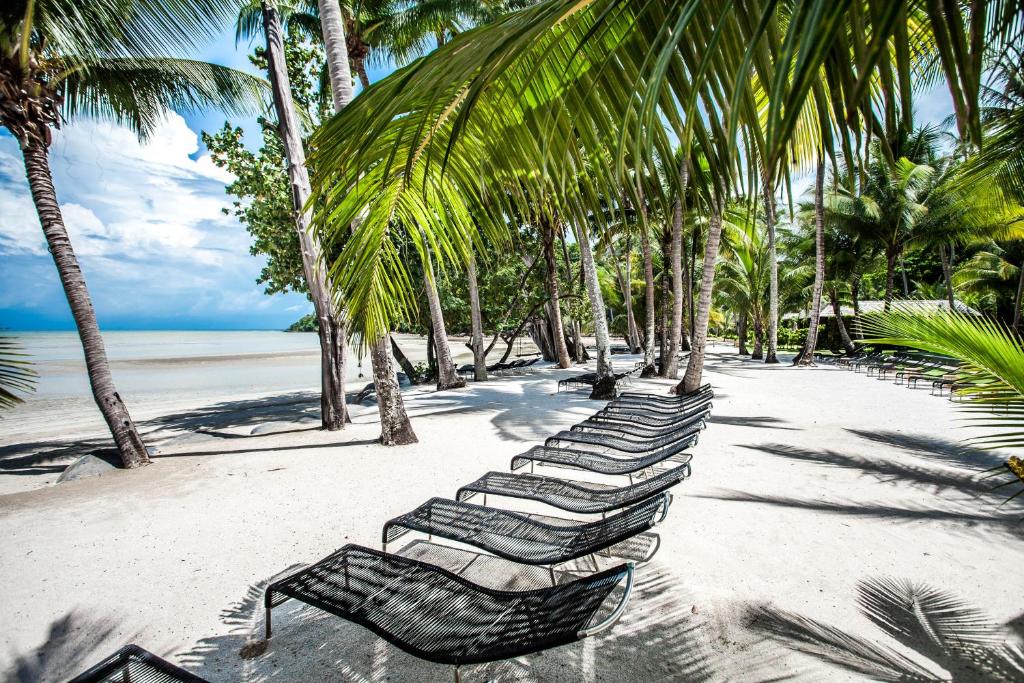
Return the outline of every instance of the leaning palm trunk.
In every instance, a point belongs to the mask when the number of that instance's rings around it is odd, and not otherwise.
[[[674,388],[677,395],[694,391],[700,386],[706,349],[709,318],[710,316],[715,270],[722,230],[722,216],[725,198],[717,195],[714,199],[714,209],[709,221],[707,241],[704,254],[702,284],[698,301],[691,344],[691,350],[684,379]]]
[[[678,356],[683,335],[683,298],[682,247],[683,243],[682,230],[684,210],[683,203],[689,179],[689,165],[685,161],[680,167],[680,194],[674,206],[670,248],[668,256],[671,268],[672,287],[673,295],[669,335],[668,354],[662,358],[662,375],[667,378],[678,379]]]
[[[656,375],[655,360],[655,328],[656,324],[655,293],[652,252],[647,221],[646,202],[641,197],[641,215],[640,230],[645,282],[645,328],[643,369],[641,373],[641,377],[650,377]]]
[[[1015,299],[1012,328],[1021,333],[1022,306],[1024,295],[1024,261],[1018,267],[1019,273],[1017,289]]]
[[[546,285],[549,297],[548,306],[548,316],[550,323],[553,346],[556,358],[560,368],[569,368],[571,363],[565,339],[560,307],[559,289],[557,279],[557,267],[554,249],[554,223],[546,217],[541,217],[539,223],[546,269]]]
[[[580,224],[577,231],[582,267],[593,319],[596,344],[596,368],[597,380],[594,384],[590,399],[607,399],[614,398],[616,394],[616,382],[611,362],[609,334],[607,324],[605,306],[598,281],[597,270],[585,225]]]
[[[768,173],[764,169],[762,186],[768,242],[769,276],[769,302],[767,319],[767,351],[764,359],[764,363],[771,364],[778,363],[777,354],[778,319],[779,302],[778,287],[778,268],[776,238],[776,218],[773,188],[769,182]]]
[[[824,281],[824,208],[823,204],[824,182],[824,156],[819,156],[816,174],[815,189],[815,276],[813,288],[808,334],[803,350],[793,364],[813,365],[815,351],[817,343],[823,285]]]
[[[952,280],[952,266],[950,254],[945,243],[939,243],[939,252],[947,298],[947,302],[950,310],[954,310],[954,292]]]
[[[31,193],[50,252],[53,258],[75,322],[83,349],[89,379],[94,399],[112,434],[124,467],[134,468],[150,463],[146,448],[130,415],[115,387],[109,367],[104,345],[87,287],[63,221],[49,169],[46,144],[36,140],[20,140],[24,163]]]
[[[841,341],[845,350],[849,354],[856,352],[856,347],[849,335],[841,314],[841,307],[837,292],[834,288],[830,288],[829,293],[830,301],[837,324],[840,335]]]
[[[428,255],[424,263],[426,272],[425,283],[425,288],[432,324],[432,332],[438,366],[437,381],[437,390],[440,391],[464,387],[466,382],[458,373],[454,364],[448,339],[443,314],[437,289],[432,261]]]
[[[486,357],[484,349],[482,318],[476,269],[475,255],[471,252],[469,257],[467,274],[471,311],[471,346],[474,358],[474,380],[479,381],[487,381]]]
[[[330,295],[330,289],[318,239],[309,231],[310,213],[306,208],[311,191],[297,116],[294,105],[285,59],[281,23],[273,0],[263,0],[263,22],[267,46],[268,69],[286,157],[294,212],[294,221],[300,245],[304,275],[319,325],[319,337],[321,349],[321,408],[322,428],[329,430],[341,430],[348,419],[344,388],[347,333],[345,324]]]

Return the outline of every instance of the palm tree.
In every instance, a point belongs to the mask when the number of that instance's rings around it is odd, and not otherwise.
[[[278,120],[278,130],[283,144],[292,197],[294,225],[299,243],[304,276],[317,320],[321,354],[321,419],[323,428],[329,430],[342,429],[348,420],[345,391],[345,366],[348,338],[344,317],[333,299],[319,240],[309,229],[310,214],[307,208],[310,185],[298,115],[293,99],[284,50],[283,29],[275,0],[262,0],[262,24],[265,36],[268,68]],[[346,104],[345,97],[351,97],[351,88],[344,85],[345,75],[332,73],[330,82],[339,84],[333,96],[336,104]]]
[[[970,47],[986,43],[995,50],[1013,41],[1024,9],[1004,3],[989,16],[979,5],[891,2],[883,14],[864,1],[836,5],[823,0],[794,3],[756,2],[724,5],[688,0],[679,3],[549,0],[453,39],[434,53],[373,87],[349,110],[328,123],[318,138],[326,174],[319,193],[327,206],[338,180],[346,180],[346,191],[362,173],[386,179],[424,174],[422,166],[449,179],[459,194],[487,194],[514,178],[530,177],[529,183],[555,189],[552,200],[564,220],[576,224],[601,211],[604,200],[632,187],[630,179],[654,174],[660,139],[668,126],[687,152],[700,143],[711,173],[702,184],[713,218],[704,258],[705,283],[695,321],[695,344],[684,385],[699,381],[703,350],[702,328],[708,319],[722,210],[746,173],[745,160],[759,158],[772,170],[787,160],[811,95],[831,120],[843,122],[839,143],[845,149],[859,146],[861,129],[908,107],[912,75],[937,62],[949,82],[962,138],[981,139],[977,107],[980,53]],[[370,227],[361,248],[348,249],[335,266],[363,264],[341,288],[354,294],[402,280],[401,266],[383,253],[382,225]],[[392,206],[395,195],[384,185],[373,184],[361,195],[378,221],[390,220],[391,212],[373,208]],[[580,183],[572,180],[579,173],[581,157],[610,161]],[[510,213],[527,207],[533,192],[507,196]],[[376,325],[392,302],[357,311]],[[461,241],[460,228],[440,227],[431,239]],[[326,220],[329,232],[341,230],[347,209]],[[465,259],[461,246],[442,257]],[[763,83],[761,103],[755,97],[754,82]],[[669,215],[670,205],[657,208],[660,215]],[[828,89],[813,87],[823,77]],[[888,136],[883,151],[893,155]]]
[[[815,178],[814,203],[815,249],[815,276],[813,286],[809,324],[808,335],[803,349],[794,361],[794,364],[807,365],[813,365],[814,355],[817,345],[821,306],[821,300],[825,277],[824,187],[825,165],[824,157],[819,152],[819,156]],[[841,317],[837,318],[842,325]]]
[[[383,445],[405,445],[418,442],[406,412],[392,361],[392,347],[398,348],[389,332],[372,341],[370,353],[382,433],[380,439]],[[352,98],[350,59],[341,9],[337,0],[318,0],[319,14],[327,57],[326,63],[330,76],[335,111],[341,111],[349,104]],[[347,330],[344,322],[340,328],[343,352],[347,350]],[[344,356],[342,354],[340,371],[343,383],[344,377]],[[317,265],[321,268],[327,267],[318,260]],[[342,401],[346,401],[342,383]]]
[[[31,0],[10,0],[0,10],[0,124],[18,140],[34,204],[81,339],[93,397],[110,430],[125,467],[132,468],[149,463],[147,451],[124,402],[116,390],[87,286],[68,235],[50,172],[48,153],[53,129],[79,116],[94,116],[127,126],[143,139],[151,133],[167,109],[197,110],[208,106],[241,113],[257,110],[262,96],[261,81],[246,74],[204,62],[167,57],[165,52],[194,49],[200,41],[215,34],[232,9],[230,3],[213,0],[165,2],[35,2]]]

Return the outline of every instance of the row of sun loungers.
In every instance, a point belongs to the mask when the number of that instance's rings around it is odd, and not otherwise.
[[[598,378],[596,372],[588,372],[558,380],[556,387],[556,393],[564,389],[568,391],[577,389],[588,386],[591,387],[596,383]],[[623,382],[627,384],[631,384],[632,378],[639,370],[635,369],[627,372],[619,373],[614,374],[616,382]]]
[[[915,352],[874,350],[847,356],[816,355],[817,360],[832,363],[856,372],[864,372],[869,376],[874,376],[880,379],[893,379],[895,383],[914,389],[926,383],[930,385],[932,394],[942,396],[948,391],[950,399],[954,398],[960,390],[967,387],[959,382],[959,363],[954,359],[945,356]]]
[[[695,445],[711,409],[713,393],[707,385],[687,397],[662,397],[628,393],[608,403],[601,411],[511,460],[511,472],[490,472],[457,490],[453,499],[436,497],[382,525],[382,551],[350,544],[315,563],[267,586],[264,597],[266,639],[272,638],[272,610],[291,598],[362,626],[406,652],[431,662],[454,666],[456,682],[461,666],[522,656],[584,639],[611,627],[624,612],[631,596],[636,563],[647,562],[657,550],[660,541],[639,543],[640,536],[667,518],[672,500],[670,489],[690,476],[692,455],[686,451]],[[411,532],[462,544],[518,564],[547,567],[552,586],[530,590],[497,590],[481,586],[434,564],[387,552],[388,546]],[[201,680],[131,645],[75,681],[170,680]],[[601,515],[600,519],[572,520],[536,515],[488,505],[493,498],[532,501],[581,515]],[[544,476],[532,471],[537,466],[552,465],[605,476],[627,476],[630,480],[609,484]],[[597,572],[560,583],[554,567],[588,557]],[[634,560],[600,571],[596,555],[624,557]],[[532,473],[514,474],[529,464]],[[614,605],[606,604],[617,589]]]
[[[528,359],[519,359],[506,363],[497,363],[487,366],[488,373],[497,375],[514,374],[522,374],[530,371],[530,369],[542,360],[539,356]],[[472,364],[467,364],[460,366],[457,370],[458,374],[463,377],[472,378],[475,373],[475,366]]]

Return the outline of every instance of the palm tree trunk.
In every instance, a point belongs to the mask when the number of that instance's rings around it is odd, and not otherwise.
[[[749,351],[746,346],[747,332],[748,314],[746,310],[743,310],[738,318],[737,325],[738,349],[738,355],[749,355]]]
[[[474,380],[479,381],[487,381],[486,359],[484,351],[482,318],[476,268],[475,254],[471,251],[469,257],[467,273],[471,313],[471,346],[474,358]]]
[[[851,300],[853,311],[854,333],[858,339],[863,339],[863,335],[860,320],[859,292],[860,286],[860,276],[858,275],[851,280],[850,289]]]
[[[390,345],[393,356],[408,377],[410,382],[414,384],[418,383],[419,379],[418,373],[393,336],[389,334]]]
[[[372,344],[370,353],[373,369],[375,388],[381,420],[381,431],[380,442],[387,446],[414,444],[418,441],[405,410],[399,385],[393,368],[388,340],[389,335],[385,335]]]
[[[832,287],[829,291],[830,304],[831,303],[843,346],[847,353],[851,354],[856,351],[856,347],[849,335],[841,314],[841,307],[836,290]]]
[[[886,246],[886,281],[883,310],[887,313],[890,309],[894,291],[894,284],[897,255],[895,247]]]
[[[113,437],[124,467],[133,469],[150,463],[148,452],[128,411],[117,391],[110,370],[102,338],[85,280],[70,242],[57,199],[49,167],[46,146],[36,141],[21,141],[21,147],[26,174],[32,196],[48,247],[55,264],[76,325],[82,346],[93,397]]]
[[[644,364],[640,377],[651,377],[656,374],[655,361],[655,332],[656,320],[655,285],[654,280],[652,250],[650,240],[646,203],[641,195],[640,204],[641,220],[639,225],[643,260],[645,288],[645,317]]]
[[[952,266],[949,253],[945,243],[939,243],[939,251],[943,275],[947,298],[947,302],[951,311],[954,310],[954,292],[952,280]]]
[[[762,360],[764,353],[763,345],[764,339],[764,333],[763,322],[759,313],[755,310],[753,314],[753,340],[754,344],[753,351],[751,355],[751,360]]]
[[[709,317],[711,309],[713,284],[722,228],[722,216],[725,198],[717,195],[714,199],[714,208],[709,221],[708,234],[704,253],[702,283],[695,317],[690,354],[684,378],[675,388],[677,395],[694,391],[700,386],[706,349]]]
[[[1019,275],[1014,307],[1013,322],[1012,327],[1019,332],[1021,331],[1022,311],[1022,305],[1024,305],[1024,261],[1019,266]]]
[[[623,302],[626,310],[627,324],[627,344],[633,352],[640,348],[639,335],[634,315],[631,288],[631,271],[630,258],[627,249],[626,270],[624,274],[617,255],[609,242],[609,248],[616,271],[616,275],[623,298]]]
[[[682,256],[683,244],[682,231],[684,210],[683,201],[687,189],[689,177],[689,165],[684,162],[681,166],[679,175],[680,195],[675,201],[671,233],[670,249],[667,256],[670,264],[673,296],[672,303],[668,355],[662,357],[662,375],[667,378],[678,379],[678,357],[683,336],[683,307],[684,309]]]
[[[546,282],[549,298],[549,304],[548,311],[552,329],[552,340],[556,358],[560,368],[567,368],[571,366],[571,362],[565,340],[559,301],[559,291],[557,279],[557,266],[554,249],[554,227],[550,219],[546,217],[541,217],[539,225],[543,246],[543,251],[546,268]]]
[[[693,280],[696,269],[696,259],[698,248],[698,230],[694,228],[691,239],[691,247],[689,251],[688,264],[686,272],[686,283],[688,318],[689,336],[691,340],[691,350],[696,329],[696,308],[694,304],[694,297]]]
[[[778,363],[777,348],[779,300],[778,285],[778,266],[776,236],[776,216],[773,192],[773,188],[769,182],[767,171],[762,172],[762,190],[768,239],[769,279],[769,299],[767,327],[767,353],[764,360],[767,364]]]
[[[605,306],[599,285],[596,266],[585,225],[580,224],[577,229],[577,239],[580,250],[582,268],[593,320],[596,345],[596,370],[597,378],[590,397],[594,399],[610,399],[616,396],[616,382],[611,363],[610,343]]]
[[[437,390],[441,391],[465,387],[465,379],[460,376],[454,363],[449,342],[447,336],[445,323],[436,284],[432,261],[428,253],[425,262],[425,288],[432,324],[432,331],[438,367],[437,380]]]
[[[319,14],[323,37],[334,106],[336,111],[343,109],[353,98],[351,74],[343,16],[338,0],[318,0]]]
[[[815,276],[813,288],[808,334],[804,347],[794,364],[807,365],[813,365],[818,335],[822,293],[824,281],[824,210],[823,203],[825,164],[823,155],[819,154],[815,184]]]
[[[669,265],[672,247],[672,236],[670,227],[666,227],[662,232],[661,248],[662,258],[662,267],[660,279],[661,285],[661,295],[659,299],[659,306],[661,317],[660,325],[661,329],[659,353],[661,360],[658,370],[659,376],[666,377],[667,364],[669,360],[670,340],[670,332],[672,321],[672,305],[673,297],[671,275]]]
[[[319,324],[319,335],[321,350],[321,406],[322,428],[329,430],[342,429],[348,418],[344,385],[347,341],[347,331],[343,316],[335,309],[318,240],[309,228],[310,214],[305,208],[311,192],[301,136],[287,73],[280,20],[273,0],[263,0],[263,21],[267,46],[268,68],[279,124],[279,129],[286,155],[294,214],[294,221],[300,245],[304,276]]]

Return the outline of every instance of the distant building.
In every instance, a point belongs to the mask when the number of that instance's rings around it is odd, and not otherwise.
[[[891,310],[929,314],[949,310],[949,303],[946,299],[936,300],[900,300],[894,299],[890,305]],[[859,312],[861,315],[883,311],[885,302],[881,300],[865,300],[858,303]],[[954,310],[963,314],[981,316],[980,312],[957,299],[954,299]],[[782,317],[786,320],[795,320],[805,321],[809,319],[809,311],[802,311],[798,313],[789,313]],[[823,298],[820,314],[820,318],[834,318],[834,313],[832,306],[826,303]],[[843,318],[853,318],[855,314],[852,305],[841,305],[841,314]]]

